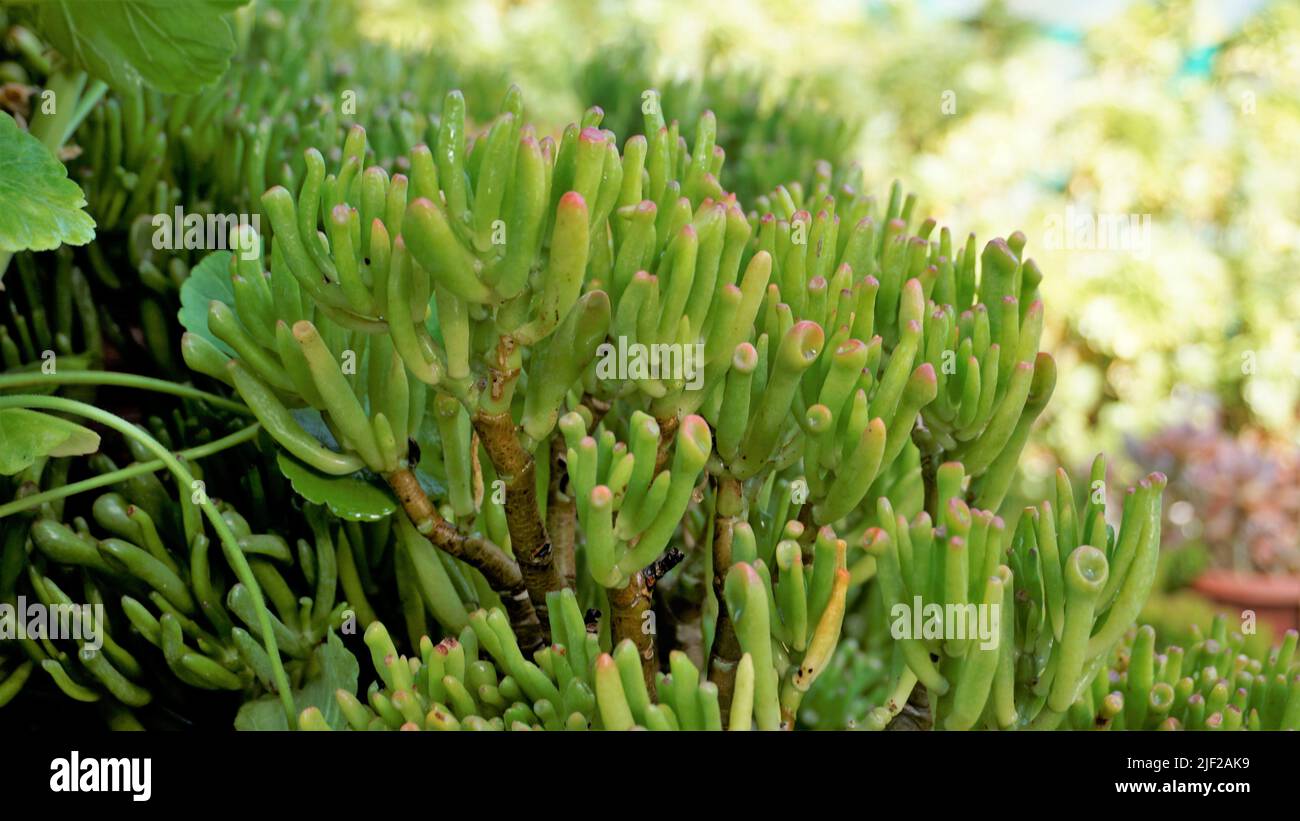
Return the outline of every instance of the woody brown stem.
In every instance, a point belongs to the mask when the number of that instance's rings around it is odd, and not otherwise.
[[[672,444],[680,424],[680,419],[675,415],[656,419],[660,432],[659,441],[656,456],[654,475],[665,469],[668,464]]]
[[[623,588],[609,588],[608,597],[611,609],[611,630],[613,643],[616,647],[625,639],[630,640],[636,648],[640,661],[645,684],[652,700],[656,695],[655,676],[657,665],[653,624],[647,624],[647,614],[652,612],[652,596],[643,571],[637,571]]]
[[[476,410],[472,419],[498,477],[505,485],[505,513],[512,547],[526,588],[545,632],[549,624],[546,605],[546,593],[563,589],[563,581],[554,561],[552,547],[539,508],[536,487],[535,463],[532,456],[521,445],[516,435],[514,422],[508,410],[496,413]]]
[[[546,599],[547,593],[562,589],[563,584],[553,558],[553,552],[538,502],[536,484],[536,468],[533,456],[521,443],[510,411],[511,401],[520,372],[520,352],[516,341],[509,335],[501,335],[489,360],[487,393],[481,396],[471,415],[471,419],[498,477],[505,485],[505,513],[513,551],[527,589],[545,634],[550,633]]]
[[[463,534],[441,516],[411,470],[404,467],[385,476],[407,516],[421,534],[433,544],[450,555],[465,562],[481,572],[489,585],[500,597],[522,651],[529,656],[543,645],[541,623],[531,601],[519,567],[504,551],[487,539]]]
[[[611,588],[608,593],[611,610],[611,631],[615,647],[625,639],[631,640],[638,652],[645,684],[652,699],[656,696],[655,676],[658,671],[658,664],[656,648],[656,633],[653,615],[653,591],[657,581],[685,557],[678,549],[672,548],[646,568],[634,574],[623,588]]]
[[[550,443],[550,463],[546,528],[552,544],[555,565],[566,586],[576,590],[576,560],[575,556],[576,504],[570,493],[567,469],[567,450],[561,436],[552,436]]]
[[[734,690],[736,671],[742,652],[727,607],[724,594],[726,575],[732,564],[732,551],[734,528],[743,509],[740,481],[732,478],[717,478],[716,483],[716,499],[712,548],[712,584],[718,610],[708,669],[709,678],[718,688],[719,703],[724,723],[728,720],[729,710]]]
[[[685,554],[677,548],[670,548],[643,571],[646,576],[652,588],[670,571],[684,560]]]

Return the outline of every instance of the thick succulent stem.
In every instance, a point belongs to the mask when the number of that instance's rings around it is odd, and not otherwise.
[[[651,698],[655,698],[655,674],[657,667],[656,648],[653,630],[646,628],[646,614],[652,612],[653,598],[644,571],[637,571],[623,588],[610,588],[608,594],[611,610],[611,624],[612,642],[616,647],[623,639],[630,639],[635,646],[641,665],[643,679]]]
[[[473,415],[473,422],[500,480],[504,482],[506,519],[512,547],[525,586],[542,625],[548,624],[546,594],[563,589],[564,583],[554,560],[552,547],[537,499],[535,462],[531,454],[524,450],[516,435],[514,422],[508,411],[490,413],[480,410]]]
[[[652,699],[656,695],[655,675],[658,670],[655,626],[653,622],[653,593],[656,582],[685,557],[678,549],[671,548],[647,567],[633,574],[627,585],[621,588],[610,589],[608,594],[611,608],[611,621],[612,643],[616,646],[625,639],[629,639],[635,646],[640,659],[643,679]]]
[[[480,571],[494,591],[499,594],[521,648],[527,656],[543,645],[541,625],[522,578],[520,567],[496,545],[484,539],[463,534],[440,515],[410,469],[402,468],[385,476],[407,516],[425,538],[450,555],[463,561]]]
[[[555,566],[566,587],[576,590],[575,532],[576,528],[576,504],[570,493],[566,459],[566,449],[562,436],[552,436],[550,443],[550,467],[548,491],[546,529],[551,540]]]
[[[659,444],[656,454],[655,467],[653,475],[657,475],[668,466],[673,442],[680,424],[680,418],[674,415],[656,419],[660,431]]]
[[[717,496],[712,547],[712,585],[717,602],[718,612],[709,661],[709,679],[717,686],[719,702],[723,721],[727,721],[735,683],[736,671],[742,652],[726,603],[724,592],[727,573],[732,563],[732,548],[734,527],[743,511],[741,483],[733,478],[716,479]]]
[[[505,485],[505,513],[513,551],[527,589],[544,631],[550,629],[545,594],[563,589],[563,580],[554,560],[553,550],[537,499],[536,468],[533,456],[521,442],[510,409],[519,372],[519,353],[516,341],[510,335],[501,335],[488,369],[488,391],[480,397],[471,419],[498,477]]]

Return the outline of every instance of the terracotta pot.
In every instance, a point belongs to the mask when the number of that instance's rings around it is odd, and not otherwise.
[[[1228,607],[1254,611],[1260,619],[1267,621],[1280,632],[1290,629],[1300,629],[1300,575],[1268,575],[1209,569],[1202,573],[1192,584],[1193,589],[1215,602]]]

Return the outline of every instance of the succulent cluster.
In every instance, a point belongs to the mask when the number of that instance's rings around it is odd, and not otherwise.
[[[647,689],[637,648],[625,639],[610,653],[601,652],[599,638],[586,627],[571,589],[551,594],[552,634],[561,641],[537,653],[531,661],[525,658],[502,610],[475,611],[458,637],[448,637],[435,645],[427,636],[420,638],[418,658],[400,655],[382,623],[374,622],[364,636],[379,678],[367,690],[365,706],[355,694],[340,688],[333,694],[344,721],[353,730],[585,730],[589,729],[720,730],[724,728],[717,684],[701,678],[700,671],[683,652],[673,652],[669,673],[656,675],[654,690]],[[745,655],[726,729],[749,730],[766,711],[775,715],[775,696],[764,709],[756,700],[764,688],[756,682],[754,663]],[[318,707],[309,707],[300,716],[299,727],[305,730],[334,729]]]
[[[1042,323],[1038,268],[1023,256],[1024,236],[959,247],[930,219],[912,228],[915,200],[895,186],[883,207],[822,165],[808,186],[779,187],[747,214],[720,185],[723,161],[711,113],[703,116],[690,147],[652,104],[645,108],[645,134],[629,137],[621,153],[596,108],[555,143],[522,124],[522,100],[512,89],[488,130],[470,141],[459,93],[447,95],[435,145],[410,150],[410,176],[366,164],[366,133],[354,127],[332,174],[320,152],[309,149],[300,190],[272,187],[263,197],[273,236],[244,232],[238,251],[197,268],[181,296],[223,294],[187,332],[181,348],[190,367],[233,385],[270,434],[303,469],[337,477],[364,471],[386,483],[414,532],[479,572],[499,602],[524,654],[551,644],[549,598],[575,588],[585,608],[600,612],[608,642],[635,646],[647,694],[655,694],[660,661],[653,614],[654,586],[681,556],[666,549],[691,506],[707,507],[702,563],[712,620],[697,651],[727,717],[743,656],[754,666],[758,727],[794,726],[800,700],[824,668],[839,637],[850,582],[849,545],[887,568],[899,549],[895,515],[924,542],[926,570],[932,543],[967,571],[937,601],[955,604],[1012,594],[1001,520],[966,503],[995,510],[1003,501],[1030,428],[1052,392],[1055,365],[1037,349]],[[1050,505],[1020,561],[1047,580],[1050,593],[1031,598],[1024,680],[1056,677],[1049,711],[1063,714],[1085,663],[1103,653],[1135,616],[1153,578],[1150,515],[1164,480],[1153,477],[1126,507],[1122,541],[1093,504],[1077,527],[1071,498],[1058,549]],[[1120,562],[1103,606],[1076,611],[1064,641],[1062,573],[1071,572],[1071,591],[1105,576],[1108,561]],[[912,671],[938,696],[949,688],[920,643],[907,644]],[[607,366],[616,347],[647,351],[647,371]],[[1098,631],[1091,654],[1079,646],[1123,586],[1122,604]],[[972,726],[985,704],[967,686],[958,726]],[[438,429],[436,453],[411,449],[427,416]],[[879,573],[890,603],[905,598],[898,573]],[[441,506],[430,497],[419,459],[446,488]],[[918,596],[930,592],[928,576],[908,580]],[[1056,551],[1037,568],[1039,539]],[[1003,712],[1004,727],[1034,718]],[[1037,628],[1051,615],[1051,634],[1040,640]],[[698,374],[681,366],[696,351]]]
[[[48,622],[40,634],[15,637],[25,659],[16,670],[43,669],[65,695],[79,702],[101,703],[113,726],[139,726],[131,710],[151,704],[158,689],[172,705],[183,701],[182,687],[242,692],[273,683],[272,663],[262,643],[261,605],[227,567],[218,548],[201,532],[187,543],[180,503],[154,473],[161,464],[135,439],[124,440],[133,462],[120,469],[108,455],[99,452],[87,460],[87,475],[75,483],[80,490],[104,489],[89,505],[89,518],[66,508],[63,489],[69,482],[72,459],[41,460],[15,476],[13,500],[6,507],[0,602],[30,601],[83,622],[74,638],[56,634]],[[276,612],[268,617],[294,679],[301,679],[301,665],[332,623],[337,625],[346,605],[334,606],[338,574],[329,520],[317,511],[308,516],[317,534],[313,544],[300,539],[296,551],[277,533],[254,533],[249,521],[228,503],[214,503]],[[146,434],[188,462],[195,481],[239,489],[264,501],[257,519],[268,520],[266,506],[291,494],[286,480],[244,465],[235,474],[229,461],[202,459],[253,439],[256,426],[216,439],[209,430],[193,430],[179,413],[170,425],[154,416]],[[301,573],[315,596],[297,599],[291,591]],[[5,701],[18,693],[24,679],[15,679]],[[177,434],[192,445],[183,448]]]
[[[258,207],[257,197],[268,185],[301,177],[303,148],[313,145],[328,154],[340,151],[347,126],[364,114],[381,164],[389,167],[408,147],[423,139],[433,120],[428,106],[459,82],[492,88],[503,84],[493,77],[468,74],[436,54],[411,55],[352,36],[357,12],[352,2],[305,1],[290,11],[270,6],[243,9],[236,17],[233,35],[243,59],[231,63],[219,83],[202,86],[179,79],[165,88],[140,83],[115,85],[112,91],[52,54],[38,31],[50,28],[48,21],[16,19],[6,30],[3,107],[30,124],[33,135],[60,140],[99,231],[127,228],[136,218],[169,212],[178,204],[196,210]],[[51,90],[60,104],[49,111],[33,93]],[[346,39],[349,48],[340,52],[320,46]]]
[[[439,63],[413,74],[379,46],[358,45],[339,63],[309,46],[333,25],[322,15],[240,17],[230,33],[250,55],[218,88],[103,86],[72,64],[44,67],[74,111],[31,122],[46,149],[78,138],[74,168],[103,237],[80,252],[16,256],[18,288],[0,332],[0,432],[6,439],[0,507],[0,604],[22,595],[52,608],[85,600],[102,606],[102,651],[60,638],[0,644],[0,706],[44,676],[66,697],[99,704],[114,727],[153,723],[152,707],[209,689],[239,699],[237,727],[323,729],[792,729],[804,725],[1015,729],[1089,726],[1112,705],[1109,688],[1155,693],[1145,669],[1204,694],[1208,714],[1165,710],[1188,726],[1232,719],[1210,664],[1242,680],[1241,726],[1286,726],[1292,716],[1291,637],[1270,663],[1221,660],[1227,636],[1197,646],[1195,675],[1153,658],[1148,630],[1128,638],[1156,578],[1165,476],[1151,473],[1108,510],[1105,460],[1097,458],[1081,501],[1063,470],[1049,499],[1018,511],[1007,501],[1023,450],[1056,385],[1056,361],[1043,351],[1042,275],[1021,232],[981,245],[923,217],[897,182],[878,201],[854,166],[813,161],[826,145],[842,154],[850,126],[792,108],[753,115],[746,83],[724,88],[746,120],[730,130],[690,92],[689,136],[648,89],[611,120],[596,106],[553,137],[527,121],[522,94],[512,85],[493,111],[472,108]],[[205,257],[151,241],[151,216],[179,207],[201,213],[227,208],[260,216]],[[97,384],[182,397],[175,419],[138,426],[125,419],[158,412],[93,391]],[[334,94],[394,92],[394,107],[340,111]],[[757,170],[770,147],[793,163],[774,187]],[[118,468],[92,432],[64,415],[114,431],[105,446],[134,460]],[[361,632],[377,679],[363,677],[347,642]],[[97,370],[129,360],[173,380]]]
[[[1243,635],[1228,630],[1226,617],[1216,617],[1209,636],[1198,635],[1187,650],[1175,645],[1157,653],[1155,631],[1149,626],[1129,630],[1104,669],[1071,707],[1066,722],[1075,729],[1250,730],[1300,730],[1300,671],[1295,658],[1297,632],[1288,631],[1280,645],[1262,658],[1243,653]]]
[[[6,294],[6,311],[0,317],[0,362],[5,372],[38,369],[49,351],[62,359],[66,366],[83,368],[102,364],[104,355],[101,325],[90,285],[83,273],[73,264],[71,252],[41,258],[31,255],[19,255],[16,260],[16,276],[11,278]],[[52,270],[41,270],[38,261],[52,263]]]
[[[938,491],[944,526],[934,529],[927,512],[912,519],[894,515],[887,498],[879,501],[882,526],[867,532],[866,549],[876,561],[877,574],[890,618],[904,619],[897,647],[908,670],[899,683],[904,695],[918,678],[935,702],[930,704],[932,719],[947,729],[969,729],[976,726],[1054,728],[1081,696],[1140,611],[1155,578],[1160,539],[1160,498],[1166,478],[1155,473],[1127,492],[1118,531],[1106,523],[1103,459],[1098,458],[1093,468],[1094,489],[1084,510],[1078,513],[1066,474],[1059,472],[1056,499],[1025,510],[1008,544],[1003,520],[990,511],[972,509],[961,499],[962,464],[949,462],[938,469]],[[966,629],[956,639],[939,631],[911,630],[908,621],[938,627],[953,609],[965,615]],[[897,699],[869,714],[868,722],[882,726],[905,706]],[[980,606],[989,614],[987,635],[976,635],[975,625]]]
[[[233,37],[245,59],[231,63],[217,84],[202,85],[179,78],[173,83],[126,83],[112,87],[80,70],[81,65],[50,50],[52,22],[21,7],[0,19],[5,33],[0,64],[5,84],[0,105],[68,165],[67,175],[84,191],[85,224],[116,241],[89,243],[74,256],[73,268],[87,273],[95,296],[97,318],[113,356],[146,355],[165,375],[180,375],[174,342],[176,293],[198,256],[192,251],[212,239],[194,241],[177,226],[177,243],[159,247],[160,230],[171,235],[170,220],[188,216],[259,214],[261,193],[272,183],[294,184],[304,171],[304,148],[314,145],[330,157],[340,154],[348,127],[362,118],[370,125],[373,160],[391,170],[436,124],[436,103],[456,81],[499,90],[506,85],[490,72],[463,72],[436,54],[411,54],[355,38],[356,4],[309,1],[285,10],[268,3],[244,9],[234,16]],[[121,289],[139,284],[149,293],[139,300],[122,300]],[[17,259],[19,265],[54,268],[54,264],[29,256]],[[338,51],[320,46],[341,41],[349,46]],[[14,312],[14,324],[35,318]],[[142,328],[144,340],[133,337],[131,326]],[[159,215],[169,220],[165,229],[159,228]]]
[[[635,36],[600,49],[580,68],[575,86],[578,97],[607,111],[606,125],[619,133],[630,133],[637,127],[636,116],[643,102],[645,89],[659,89],[664,109],[674,114],[689,129],[708,111],[715,113],[719,126],[717,141],[729,158],[729,188],[746,200],[791,180],[801,178],[818,160],[845,166],[863,126],[813,80],[794,80],[778,85],[765,72],[728,65],[722,60],[710,59],[701,71],[684,74],[656,73],[657,54],[646,38]]]

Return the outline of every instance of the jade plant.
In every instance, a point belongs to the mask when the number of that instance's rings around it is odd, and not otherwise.
[[[15,191],[15,212],[38,211],[46,217],[0,228],[0,276],[15,250],[19,268],[55,267],[21,250],[80,244],[76,264],[91,279],[95,307],[88,309],[78,290],[78,310],[124,359],[145,354],[162,374],[175,378],[184,371],[175,347],[175,295],[196,259],[186,247],[157,248],[156,215],[257,212],[258,198],[268,183],[292,181],[303,172],[302,148],[311,144],[328,153],[338,150],[358,110],[367,114],[380,165],[392,168],[403,149],[423,138],[429,127],[428,106],[450,87],[457,70],[436,55],[427,55],[410,71],[411,55],[350,37],[358,11],[349,4],[310,2],[286,12],[267,3],[201,1],[177,16],[159,7],[144,11],[153,32],[176,33],[198,20],[207,29],[206,45],[141,42],[103,22],[94,7],[70,6],[64,19],[47,14],[43,3],[10,3],[0,17],[4,36],[0,51],[7,97],[0,104],[14,115],[13,127],[3,129],[1,151],[8,162],[23,165],[28,183]],[[0,339],[6,370],[51,349],[61,356],[72,353],[42,341],[34,350],[22,327],[11,327],[8,340]],[[13,326],[39,321],[39,305],[25,315],[14,311]],[[66,302],[65,256],[59,256],[60,301]],[[159,65],[190,59],[185,71],[159,72]],[[139,284],[148,292],[125,300],[120,293]],[[325,52],[320,42],[346,41],[347,48]],[[237,46],[244,58],[227,66],[225,58]],[[272,63],[285,85],[270,81]],[[482,83],[505,87],[485,72]]]
[[[315,495],[309,477],[286,469],[256,447],[262,427],[254,422],[224,436],[195,421],[197,406],[189,405],[166,422],[156,417],[121,440],[135,461],[120,467],[102,450],[87,457],[37,457],[21,469],[7,458],[3,470],[18,469],[0,488],[13,490],[13,500],[0,506],[0,604],[16,607],[19,620],[26,622],[24,603],[81,619],[82,631],[71,636],[15,632],[15,622],[5,622],[0,667],[4,668],[4,702],[12,700],[31,684],[98,708],[110,727],[140,727],[208,713],[194,690],[231,693],[243,704],[234,724],[241,729],[288,727],[277,693],[288,692],[290,706],[318,703],[317,693],[344,680],[351,656],[330,632],[351,633],[376,619],[373,601],[395,600],[412,636],[426,633],[425,608],[441,630],[455,631],[470,621],[462,600],[476,596],[458,567],[440,562],[433,548],[409,527],[394,527],[385,502],[358,490],[346,508],[306,501]],[[210,498],[248,570],[233,566],[204,533],[187,540],[182,504],[153,472],[164,466],[145,443],[151,438],[171,451],[192,477],[187,492],[198,498],[218,489],[240,503]],[[28,384],[44,379],[73,383],[116,382],[132,388],[137,377],[113,380],[101,372],[70,371],[62,374],[6,376],[3,383]],[[46,430],[25,430],[5,416],[4,431],[16,457]],[[211,400],[226,401],[175,385],[172,390]],[[96,611],[77,615],[82,600]],[[52,409],[77,408],[55,400]]]
[[[0,275],[9,270],[0,338],[0,605],[101,605],[94,636],[0,640],[0,708],[53,697],[71,713],[94,708],[111,728],[163,726],[210,710],[239,729],[367,730],[1072,729],[1288,729],[1300,723],[1294,631],[1267,656],[1221,621],[1180,650],[1137,622],[1156,579],[1166,476],[1153,472],[1121,491],[1099,455],[1083,484],[1058,469],[1044,499],[1022,500],[1015,483],[1025,449],[1056,388],[1056,360],[1039,348],[1045,324],[1040,271],[1021,232],[982,244],[924,217],[898,182],[877,200],[847,155],[859,126],[797,84],[775,99],[763,76],[717,73],[648,90],[641,49],[600,51],[583,73],[581,94],[602,103],[559,131],[528,121],[520,92],[486,71],[360,38],[353,4],[185,0],[190,16],[159,7],[147,19],[176,43],[151,48],[85,4],[7,3],[0,57],[0,156],[31,170],[15,214],[49,206],[54,222],[0,221]],[[159,244],[153,217],[177,211],[255,216],[216,251]]]
[[[1138,621],[1158,576],[1166,476],[1153,472],[1121,490],[1099,455],[1083,484],[1058,469],[1044,499],[1021,500],[1015,482],[1025,449],[1056,388],[1056,361],[1039,347],[1046,323],[1040,272],[1022,232],[980,243],[926,218],[897,182],[878,200],[849,156],[863,121],[826,102],[819,87],[722,70],[719,56],[697,80],[648,73],[649,47],[601,48],[580,73],[578,95],[598,103],[562,130],[528,120],[522,96],[499,72],[363,37],[356,3],[201,0],[135,4],[129,20],[90,3],[11,1],[0,4],[0,164],[6,167],[0,249],[0,589],[0,718],[46,714],[24,708],[52,698],[75,722],[90,709],[115,729],[168,726],[210,715],[239,729],[367,730],[1188,729],[1300,729],[1300,679],[1294,630],[1268,652],[1220,619],[1174,646]],[[155,216],[251,216],[215,250],[160,242]],[[73,614],[74,635],[12,635],[18,603]]]
[[[5,314],[0,320],[0,362],[5,372],[37,371],[53,357],[60,357],[64,367],[81,369],[102,365],[104,340],[98,312],[89,282],[73,262],[71,253],[65,249],[55,254],[16,254],[16,275],[9,280],[11,289]]]
[[[863,129],[863,123],[835,98],[823,77],[775,82],[769,72],[732,64],[729,60],[712,53],[701,70],[687,75],[653,70],[663,59],[649,39],[634,32],[597,50],[577,72],[574,91],[580,99],[599,105],[608,113],[605,124],[620,133],[634,130],[646,88],[659,89],[664,107],[690,128],[709,109],[718,116],[718,142],[729,155],[728,177],[731,190],[746,198],[768,191],[777,184],[802,177],[817,160],[846,164]]]
[[[435,645],[428,636],[421,637],[417,655],[401,656],[382,623],[373,622],[364,635],[378,677],[367,689],[364,705],[355,693],[340,688],[334,695],[338,705],[330,708],[353,730],[494,730],[509,729],[583,730],[590,729],[628,730],[638,726],[654,730],[723,730],[717,684],[702,678],[699,670],[681,651],[672,654],[669,673],[656,675],[657,697],[647,688],[635,644],[625,639],[611,653],[601,652],[599,638],[587,630],[572,589],[551,594],[552,634],[562,641],[526,660],[505,615],[499,609],[474,611],[466,628]],[[756,686],[753,663],[746,654],[738,695],[726,728],[749,729],[754,723]],[[308,707],[300,717],[299,728],[306,730],[334,729],[319,707]]]
[[[1160,496],[1166,479],[1155,473],[1127,492],[1119,531],[1107,524],[1103,494],[1094,494],[1082,514],[1076,512],[1069,479],[1058,471],[1056,499],[1025,510],[1008,542],[1004,521],[991,511],[970,508],[961,497],[963,465],[949,462],[938,468],[939,501],[944,527],[935,529],[924,511],[911,520],[894,514],[887,498],[879,502],[882,525],[867,532],[867,551],[874,557],[886,607],[892,609],[912,601],[940,604],[943,610],[982,605],[999,613],[990,626],[1001,633],[996,639],[908,633],[896,646],[905,666],[891,701],[871,713],[869,723],[882,725],[900,712],[912,683],[919,680],[926,690],[933,720],[947,729],[969,729],[976,726],[1054,728],[1083,695],[1139,613],[1154,581],[1159,548]],[[1092,476],[1104,476],[1104,462],[1098,457]]]
[[[1188,649],[1172,645],[1157,653],[1155,631],[1147,625],[1128,631],[1101,672],[1070,708],[1067,722],[1073,729],[1250,730],[1300,730],[1300,668],[1296,661],[1297,631],[1287,631],[1280,645],[1261,658],[1244,652],[1242,633],[1229,632],[1226,617],[1217,616],[1209,636],[1199,635]]]
[[[214,255],[197,267],[182,290],[183,356],[192,369],[231,385],[280,447],[289,469],[321,480],[374,482],[394,498],[401,529],[464,564],[481,584],[472,594],[528,665],[568,653],[572,674],[594,686],[601,658],[587,643],[640,668],[640,687],[670,725],[704,702],[663,688],[664,661],[677,682],[707,679],[702,697],[727,727],[740,697],[759,728],[794,727],[800,702],[833,657],[852,588],[878,584],[888,603],[1009,605],[998,650],[975,650],[963,642],[902,641],[906,672],[894,677],[890,718],[919,679],[942,726],[1051,726],[1064,714],[1135,617],[1150,586],[1162,477],[1155,474],[1131,492],[1117,531],[1096,501],[1077,517],[1068,485],[1009,532],[998,516],[1032,425],[1052,394],[1056,366],[1038,347],[1043,320],[1039,273],[1020,233],[980,248],[914,216],[916,202],[895,184],[884,204],[863,193],[860,179],[821,164],[809,183],[779,187],[748,212],[721,185],[724,158],[706,111],[689,146],[648,95],[644,132],[619,145],[594,108],[555,141],[524,125],[522,97],[512,88],[487,129],[470,135],[459,92],[446,96],[433,147],[412,147],[400,174],[367,164],[367,132],[354,126],[333,166],[309,148],[298,190],[275,185],[262,196],[270,236],[243,230],[233,254]],[[657,629],[657,585],[697,597],[698,641],[675,647]],[[411,715],[447,706],[427,684]],[[559,621],[552,609],[560,594],[574,597]],[[492,720],[487,704],[457,713]]]
[[[1082,727],[1113,721],[1115,680],[1136,704],[1186,725],[1290,726],[1290,638],[1269,663],[1231,662],[1247,696],[1219,705],[1225,634],[1195,651],[1211,664],[1182,678],[1165,659],[1160,674],[1188,693],[1181,707],[1154,690],[1150,630],[1131,631],[1155,578],[1165,476],[1150,474],[1108,510],[1106,461],[1096,459],[1080,506],[1063,470],[1049,499],[1019,510],[1008,499],[1024,448],[1056,385],[1056,362],[1042,350],[1041,274],[1021,232],[980,245],[920,216],[897,182],[877,202],[858,171],[792,152],[795,180],[753,197],[766,142],[844,147],[845,123],[783,107],[751,122],[720,122],[691,95],[689,141],[652,91],[636,94],[643,134],[594,106],[554,139],[526,122],[522,95],[512,86],[494,113],[444,89],[453,71],[435,60],[413,76],[384,49],[354,42],[340,64],[305,45],[334,36],[331,14],[221,16],[239,3],[195,0],[224,35],[205,55],[205,72],[220,73],[231,43],[286,68],[287,85],[274,88],[256,62],[230,67],[221,88],[162,76],[104,34],[104,58],[53,59],[28,28],[15,27],[24,81],[41,80],[74,105],[32,113],[31,131],[5,149],[82,149],[74,169],[102,238],[81,252],[17,256],[21,293],[0,328],[2,361],[0,426],[13,501],[0,505],[0,604],[22,593],[50,607],[84,598],[108,605],[102,654],[64,642],[27,641],[0,651],[0,705],[17,696],[39,668],[67,697],[102,704],[110,725],[129,727],[148,703],[198,689],[239,693],[239,727],[391,729],[790,729],[800,725],[966,729]],[[249,210],[262,222],[231,231],[227,250],[200,257],[153,241],[150,215],[180,208]],[[99,385],[183,396],[179,431],[214,420],[199,443],[97,406]],[[230,387],[235,398],[146,376],[92,370],[121,359],[181,377],[176,351],[195,376]],[[339,638],[361,627],[378,679],[358,697],[358,667]],[[33,7],[20,17],[67,54],[81,35]],[[339,116],[327,95],[351,91],[397,102]],[[70,418],[112,429],[135,461],[117,468],[93,431]],[[131,309],[113,295],[134,277],[145,290]],[[227,502],[194,492],[209,475]],[[255,457],[234,467],[221,455],[238,447]],[[231,413],[258,421],[231,432]]]

